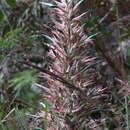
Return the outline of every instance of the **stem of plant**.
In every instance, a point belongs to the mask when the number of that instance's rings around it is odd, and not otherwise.
[[[125,98],[125,104],[126,114],[126,118],[127,130],[130,130],[129,117],[128,102],[127,97],[126,95]]]

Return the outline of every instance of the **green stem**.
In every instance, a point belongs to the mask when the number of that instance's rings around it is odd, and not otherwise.
[[[45,112],[45,116],[44,125],[44,129],[47,130],[48,124],[48,102],[46,100],[45,105],[45,109],[44,107]]]
[[[126,115],[126,122],[127,126],[126,130],[130,130],[129,117],[128,102],[127,97],[126,95],[125,98],[125,103]]]

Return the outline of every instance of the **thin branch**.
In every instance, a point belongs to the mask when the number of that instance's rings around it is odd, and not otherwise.
[[[117,21],[111,23],[110,26],[113,26],[119,23],[120,22],[129,21],[130,17],[130,14],[128,15],[118,19]]]
[[[3,122],[6,122],[6,120],[11,114],[12,113],[14,112],[15,108],[14,108],[3,118],[0,122],[1,125]]]
[[[99,47],[98,49],[104,58],[113,70],[115,72],[118,74],[119,74],[119,76],[123,78],[123,75],[121,71],[120,72],[120,68],[118,69],[108,56],[105,54],[103,50]]]
[[[48,70],[42,68],[34,65],[28,62],[22,61],[24,62],[19,62],[25,65],[29,66],[40,71],[41,72],[42,72],[51,76],[57,80],[67,85],[66,87],[70,88],[71,89],[75,89],[77,91],[81,92],[83,95],[84,92],[79,88],[70,83],[61,77],[53,73]]]
[[[114,6],[112,6],[108,12],[100,19],[96,25],[89,30],[90,31],[94,30],[96,28],[104,22],[102,21],[105,21],[113,10],[114,8]]]

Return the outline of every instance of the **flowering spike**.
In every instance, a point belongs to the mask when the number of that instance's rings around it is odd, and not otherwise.
[[[53,35],[51,47],[52,45],[54,49],[54,53],[51,49],[49,53],[49,54],[54,60],[54,61],[50,67],[50,68],[49,72],[55,76],[57,76],[57,78],[52,77],[52,75],[48,75],[48,73],[45,74],[46,80],[47,78],[47,83],[53,94],[50,94],[51,98],[48,99],[53,105],[52,109],[57,112],[60,116],[66,117],[67,114],[72,115],[73,115],[74,119],[74,121],[78,122],[78,126],[84,122],[81,121],[86,120],[86,115],[84,118],[79,114],[75,112],[78,110],[85,112],[83,111],[90,109],[91,105],[90,101],[92,102],[90,97],[89,96],[90,93],[89,90],[93,83],[93,69],[90,67],[94,60],[94,59],[90,54],[89,49],[92,42],[91,38],[85,35],[83,31],[83,27],[80,23],[80,19],[86,14],[86,12],[78,16],[77,15],[78,8],[80,4],[83,0],[79,1],[76,5],[76,0],[61,0],[61,2],[55,1],[57,5],[55,12],[59,19],[57,20],[53,20],[55,25],[55,30],[52,30]],[[61,126],[65,126],[67,130],[69,130],[69,124],[64,124],[66,123],[60,120],[62,119],[58,119],[61,125]],[[82,117],[81,120],[77,118]],[[75,113],[79,115],[77,117]],[[48,97],[48,95],[45,96]]]

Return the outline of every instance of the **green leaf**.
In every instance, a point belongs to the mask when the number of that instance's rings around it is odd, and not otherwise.
[[[12,46],[16,44],[14,40],[12,38],[11,40],[9,39],[10,40],[6,39],[4,40],[0,40],[0,47],[2,47],[8,49],[12,47]]]
[[[4,15],[1,9],[0,12],[0,21],[2,21],[4,17]]]
[[[50,36],[43,34],[43,36],[52,42],[55,42]]]
[[[37,82],[38,78],[37,80],[38,74],[36,71],[32,70],[25,70],[27,71],[20,72],[14,75],[14,77],[12,77],[12,78],[9,82],[11,87],[13,87],[13,89],[16,94],[15,96],[18,97],[25,91],[27,92],[29,90],[30,91],[33,89],[31,88],[32,84],[36,83],[34,82]],[[31,95],[27,95],[30,96],[31,96],[30,99],[31,97],[32,99],[32,95]]]
[[[130,100],[130,96],[128,96],[129,101]]]
[[[43,130],[45,129],[39,128],[34,128],[34,130]]]
[[[5,37],[13,37],[23,32],[23,28],[17,28],[15,29],[10,31],[5,34]]]
[[[51,7],[52,8],[56,8],[58,6],[56,5],[44,2],[40,2],[40,4]]]
[[[12,8],[16,8],[17,7],[16,0],[6,0],[7,4],[11,6]]]
[[[0,40],[0,47],[7,47],[8,49],[9,45],[9,42],[6,40]]]
[[[90,39],[93,38],[99,34],[99,32],[96,33],[89,36]]]
[[[80,4],[86,0],[79,0]]]
[[[125,64],[128,66],[130,66],[130,48],[127,48],[126,57]]]

